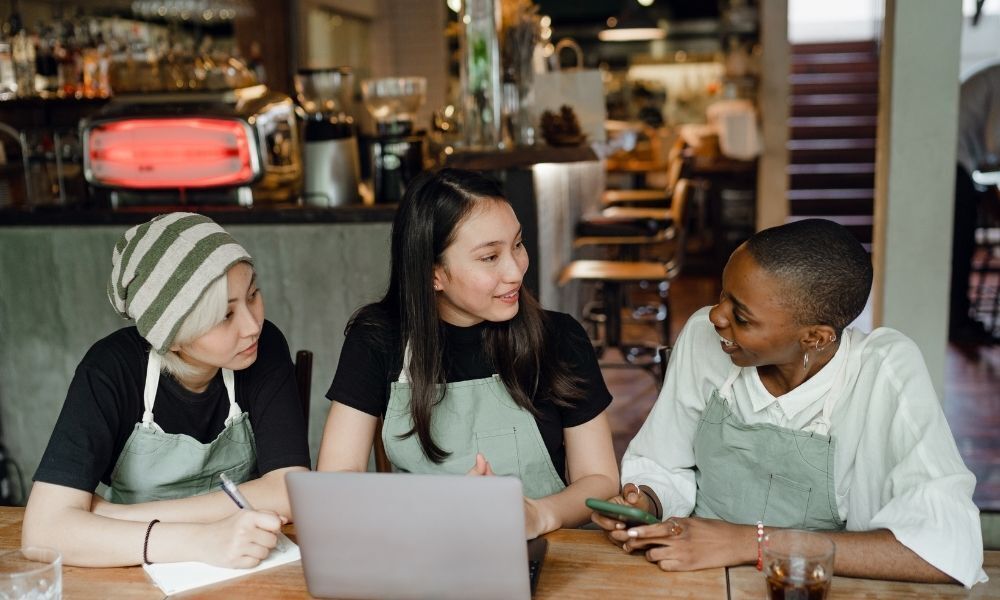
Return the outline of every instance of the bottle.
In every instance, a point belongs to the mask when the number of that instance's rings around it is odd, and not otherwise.
[[[36,72],[35,67],[35,46],[25,30],[21,28],[12,39],[12,55],[17,96],[33,96],[35,92],[34,85]]]
[[[17,89],[10,43],[6,41],[0,41],[0,100],[5,100],[15,95]]]
[[[36,83],[35,87],[36,91],[44,93],[53,93],[58,92],[60,86],[58,76],[58,64],[55,54],[56,42],[54,36],[40,36],[36,56]]]

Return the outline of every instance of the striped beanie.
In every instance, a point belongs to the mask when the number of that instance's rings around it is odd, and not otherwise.
[[[200,214],[177,212],[158,216],[146,223],[130,228],[116,244],[112,256],[112,270],[107,292],[112,305],[121,316],[135,321],[139,332],[161,355],[168,351],[181,324],[197,303],[208,286],[240,261],[253,262],[248,252],[214,221]]]

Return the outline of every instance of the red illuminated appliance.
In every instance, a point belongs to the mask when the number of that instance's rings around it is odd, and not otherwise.
[[[144,95],[118,97],[94,117],[81,123],[84,152],[84,173],[96,197],[105,196],[112,206],[191,204],[234,204],[249,206],[257,202],[293,202],[298,200],[302,183],[302,166],[294,104],[286,95],[269,91],[263,85],[223,92]]]

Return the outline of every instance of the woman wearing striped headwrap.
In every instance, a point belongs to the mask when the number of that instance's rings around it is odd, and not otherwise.
[[[264,308],[251,257],[225,230],[203,215],[174,212],[129,229],[115,246],[107,294],[117,313],[136,322],[95,343],[77,368],[61,413],[35,476],[24,520],[23,544],[57,547],[68,565],[113,566],[194,560],[233,567],[251,567],[267,556],[289,511],[283,473],[310,467],[306,433],[287,344],[279,329],[263,318]],[[218,489],[221,472],[234,480],[255,510],[241,510]],[[106,485],[103,497],[95,493],[99,483]]]

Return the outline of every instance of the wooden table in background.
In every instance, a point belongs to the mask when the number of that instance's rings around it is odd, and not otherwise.
[[[695,599],[762,599],[764,594],[762,575],[750,566],[725,569],[713,569],[684,573],[664,573],[639,555],[627,555],[607,541],[600,532],[589,530],[560,530],[547,535],[549,548],[534,599],[676,598]],[[1000,598],[1000,552],[987,552],[986,569],[992,580],[969,590],[953,585],[927,585],[842,578],[835,578],[832,599],[865,598],[896,600],[906,598]],[[161,599],[163,594],[148,578],[141,567],[96,569],[63,566],[63,597],[67,599]],[[186,598],[217,598],[280,599],[309,598],[300,563],[296,562],[243,578],[176,596]],[[23,509],[15,507],[0,507],[0,549],[19,548]],[[294,526],[286,526],[285,531],[294,541]]]

